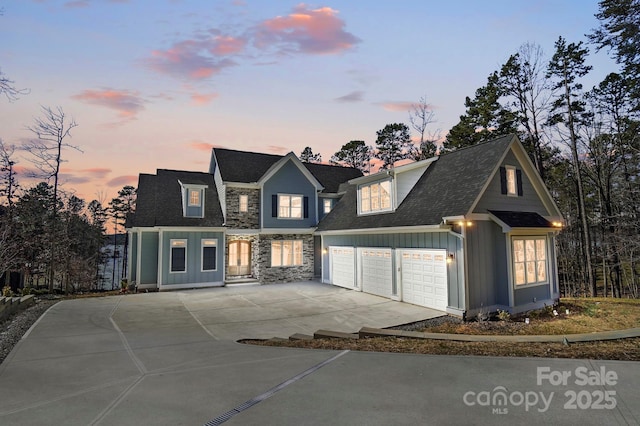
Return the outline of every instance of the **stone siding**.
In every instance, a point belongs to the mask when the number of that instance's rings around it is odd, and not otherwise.
[[[233,229],[260,229],[260,189],[228,187],[226,189],[226,227]],[[239,203],[240,195],[248,195],[248,212],[239,212]]]
[[[314,276],[314,240],[313,235],[306,234],[292,235],[281,235],[262,235],[259,242],[259,262],[261,270],[260,273],[260,280],[265,283],[274,283],[304,281],[312,280]],[[303,240],[303,266],[271,267],[271,240]]]

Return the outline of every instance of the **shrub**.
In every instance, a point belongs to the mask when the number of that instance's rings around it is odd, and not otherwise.
[[[7,297],[12,297],[13,295],[13,293],[10,286],[4,286],[2,290],[2,296]]]
[[[507,311],[498,309],[498,313],[497,316],[500,321],[506,321],[504,322],[510,321],[511,317],[510,313]]]

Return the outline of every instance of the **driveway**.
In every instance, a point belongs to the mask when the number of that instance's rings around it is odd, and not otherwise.
[[[194,320],[213,338],[219,340],[237,340],[245,338],[267,338],[276,337],[287,338],[296,333],[311,334],[320,329],[354,333],[364,326],[382,328],[409,323],[445,315],[443,312],[395,301],[369,294],[353,291],[311,280],[310,282],[267,285],[238,285],[201,290],[131,295],[124,297],[114,318],[123,330],[150,326],[159,327],[168,322],[175,327],[177,318],[187,326]],[[172,317],[166,318],[166,309],[171,309]]]
[[[14,349],[0,367],[0,425],[302,425],[524,424],[640,424],[637,390],[640,374],[639,363],[573,360],[425,356],[421,355],[309,350],[252,346],[235,343],[236,338],[311,333],[315,327],[353,331],[364,325],[377,327],[421,319],[415,307],[315,283],[227,288],[64,301],[52,307]],[[600,377],[599,383],[576,381],[585,374]],[[255,312],[256,318],[242,318]]]

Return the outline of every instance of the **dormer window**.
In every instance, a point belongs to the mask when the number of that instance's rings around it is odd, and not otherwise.
[[[183,217],[200,218],[204,217],[205,190],[208,186],[197,183],[189,183],[178,181],[181,187],[182,197]]]
[[[384,180],[386,181],[372,183],[359,186],[358,191],[359,213],[362,214],[368,214],[380,212],[391,211],[392,207],[391,180]]]
[[[191,206],[200,206],[201,204],[201,198],[200,196],[201,190],[197,189],[190,189],[189,192],[189,200],[188,205]]]

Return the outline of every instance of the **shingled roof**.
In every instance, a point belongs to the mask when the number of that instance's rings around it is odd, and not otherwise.
[[[501,159],[514,139],[514,135],[509,135],[488,142],[457,150],[440,156],[438,160],[431,163],[414,187],[394,212],[362,216],[357,215],[357,185],[351,185],[341,200],[335,207],[319,224],[317,230],[322,231],[429,225],[441,224],[443,217],[458,216],[467,214]]]
[[[136,210],[130,222],[131,226],[139,227],[172,226],[223,227],[223,217],[213,176],[207,173],[158,169],[155,175],[151,174],[140,174],[137,193]],[[184,217],[182,209],[181,190],[179,182],[190,184],[206,185],[204,200],[205,211],[204,218],[198,218]]]
[[[213,150],[220,172],[223,181],[227,182],[250,183],[258,182],[270,168],[284,157],[279,155],[250,152],[219,148]],[[337,193],[339,188],[340,184],[354,178],[362,176],[362,172],[354,168],[311,163],[302,163],[324,188],[323,192],[328,193]]]

